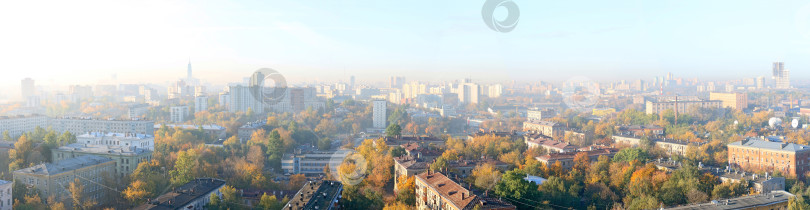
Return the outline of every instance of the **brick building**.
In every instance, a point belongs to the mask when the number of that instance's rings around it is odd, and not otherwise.
[[[790,143],[777,142],[773,142],[755,138],[749,138],[744,140],[731,143],[728,144],[728,159],[730,167],[740,168],[747,171],[762,171],[771,172],[778,171],[785,175],[795,176],[804,174],[810,167],[810,146]]]

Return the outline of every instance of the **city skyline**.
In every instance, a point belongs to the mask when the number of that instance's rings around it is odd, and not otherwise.
[[[21,2],[6,2],[0,24],[12,30],[0,38],[5,47],[0,53],[7,61],[0,65],[9,74],[0,81],[6,84],[28,77],[38,80],[41,85],[104,84],[125,80],[133,83],[163,81],[170,82],[185,76],[184,68],[189,57],[194,64],[196,78],[218,84],[237,81],[261,67],[275,68],[292,81],[333,81],[356,74],[359,81],[381,81],[392,75],[401,75],[415,80],[436,79],[444,80],[455,79],[460,75],[478,80],[560,80],[585,75],[618,80],[617,72],[643,79],[674,72],[683,77],[699,77],[709,79],[729,79],[726,72],[736,72],[735,76],[746,77],[767,76],[770,62],[784,61],[795,79],[807,79],[810,62],[804,61],[810,39],[810,7],[799,1],[769,2],[733,2],[740,10],[735,12],[712,10],[732,2],[656,2],[624,1],[612,3],[593,2],[582,5],[566,3],[517,2],[521,9],[520,26],[510,33],[495,33],[486,27],[480,17],[481,3],[460,1],[426,5],[422,2],[394,3],[364,2],[269,2],[192,4],[187,1],[127,3],[80,2],[52,3],[56,6],[65,6],[63,10],[45,10],[46,16],[18,12],[38,5]],[[13,22],[21,18],[31,20],[27,25]],[[480,76],[488,72],[503,72],[495,76]],[[57,35],[53,31],[68,30],[72,33]],[[217,8],[227,8],[228,12],[214,12]],[[694,14],[689,16],[673,15],[682,13]],[[503,17],[499,9],[494,16]]]

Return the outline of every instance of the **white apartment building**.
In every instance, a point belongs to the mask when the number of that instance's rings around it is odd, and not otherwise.
[[[373,127],[375,128],[382,129],[386,127],[387,115],[386,111],[387,103],[386,101],[382,100],[376,100],[374,101],[373,102]]]
[[[187,106],[172,106],[170,109],[170,119],[172,122],[179,123],[184,122],[189,115],[189,107]]]
[[[194,105],[195,105],[194,113],[198,113],[204,111],[206,111],[208,108],[208,97],[206,96],[196,96],[195,99]]]
[[[141,148],[153,151],[155,146],[154,139],[153,135],[148,135],[128,133],[110,133],[92,132],[79,135],[77,135],[77,143],[84,144],[104,145],[117,146],[130,146],[134,147],[133,149]]]
[[[252,94],[249,86],[239,85],[233,85],[229,86],[230,96],[230,103],[228,107],[229,112],[246,112],[250,109],[255,113],[264,113],[263,104],[261,100],[257,100]],[[262,95],[260,92],[258,95]]]
[[[36,127],[47,128],[50,124],[51,119],[45,116],[39,115],[33,115],[31,116],[13,116],[15,117],[0,116],[0,132],[8,131],[10,136],[13,138],[20,136],[26,132],[33,131]]]
[[[50,120],[51,124],[47,126],[43,126],[43,128],[50,126],[57,132],[62,132],[67,131],[74,134],[81,134],[91,132],[127,133],[132,133],[150,135],[154,135],[154,121],[132,120],[117,120],[113,119],[107,120],[102,120],[87,118],[57,118]]]
[[[13,182],[10,181],[0,180],[0,210],[12,210],[13,205],[12,192],[12,188]]]

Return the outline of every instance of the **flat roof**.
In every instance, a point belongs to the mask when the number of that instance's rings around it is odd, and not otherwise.
[[[771,150],[778,151],[791,152],[795,152],[802,151],[810,149],[810,146],[791,143],[775,142],[767,141],[762,139],[756,138],[748,138],[741,141],[733,142],[728,144],[728,146],[738,146],[755,148]]]
[[[109,158],[91,155],[78,156],[80,157],[66,159],[62,160],[52,163],[46,163],[40,164],[27,168],[14,171],[14,173],[39,174],[37,175],[52,175],[96,165],[108,162],[112,162],[113,160]]]
[[[172,191],[162,195],[155,199],[144,204],[134,208],[138,210],[165,210],[179,209],[187,205],[187,204],[204,196],[208,196],[209,193],[224,186],[226,182],[224,180],[211,178],[198,178],[179,187]]]
[[[333,202],[333,199],[341,193],[342,189],[342,183],[337,181],[323,180],[319,181],[311,181],[306,183],[284,207],[283,209],[328,209]]]
[[[715,200],[711,202],[698,204],[674,207],[664,209],[683,210],[693,209],[712,210],[735,209],[748,209],[773,205],[776,204],[788,202],[789,198],[794,196],[794,195],[785,191],[771,191],[773,192],[761,194],[720,200]]]
[[[132,156],[149,153],[152,152],[141,148],[137,148],[133,146],[125,146],[103,145],[73,143],[75,144],[71,144],[57,148],[56,150],[61,151],[69,151],[89,153],[102,154],[112,154]]]

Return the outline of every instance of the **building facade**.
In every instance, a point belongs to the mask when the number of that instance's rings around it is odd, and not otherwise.
[[[722,102],[722,106],[738,110],[744,109],[748,107],[748,98],[747,93],[743,92],[727,93],[723,93],[711,92],[710,95],[710,100],[718,100]]]
[[[188,106],[172,106],[170,109],[170,121],[177,123],[180,123],[185,121],[186,120],[190,113],[189,114],[190,111]]]
[[[197,96],[196,95],[194,104],[195,110],[194,108],[194,113],[198,113],[204,111],[206,111],[208,108],[208,97],[206,96]]]
[[[27,132],[35,130],[36,127],[46,128],[50,125],[51,119],[43,115],[30,115],[28,116],[0,116],[0,132],[7,131],[12,138],[18,137]]]
[[[416,196],[416,209],[423,210],[460,210],[478,208],[478,209],[505,210],[516,209],[516,207],[508,203],[493,199],[489,199],[478,196],[441,173],[428,171],[417,175],[415,180],[416,186],[415,192]]]
[[[124,133],[129,133],[150,135],[154,135],[154,121],[138,120],[102,120],[87,118],[57,118],[52,120],[52,125],[53,129],[59,132],[67,131],[76,135],[84,133],[93,132]]]
[[[104,176],[114,176],[116,165],[114,160],[104,157],[89,155],[66,159],[52,163],[46,163],[23,169],[18,170],[13,172],[13,177],[15,181],[21,182],[28,187],[37,189],[40,193],[41,197],[46,198],[54,197],[58,201],[66,201],[66,206],[70,206],[71,202],[70,193],[67,188],[71,182],[78,179],[84,187],[84,191],[83,195],[88,199],[93,199],[100,205],[107,202],[105,194],[109,191],[101,185]]]
[[[804,175],[810,168],[810,148],[809,146],[790,143],[772,142],[765,140],[753,138],[749,138],[741,141],[733,142],[728,144],[728,156],[729,166],[747,171],[762,171],[771,172],[778,171],[787,176],[793,176]]]
[[[373,127],[378,129],[382,129],[386,128],[387,118],[387,102],[383,100],[376,100],[374,101],[373,102]]]
[[[109,133],[91,132],[93,133],[88,133],[77,135],[77,143],[84,144],[104,145],[115,146],[131,147],[144,149],[154,151],[154,137],[150,135],[146,135],[126,133]]]
[[[551,137],[563,136],[564,134],[565,126],[559,123],[552,122],[548,121],[527,121],[523,123],[523,130],[533,132],[539,133],[546,136]]]
[[[68,159],[89,155],[99,156],[109,158],[116,162],[116,167],[115,174],[121,177],[131,174],[138,166],[139,163],[151,161],[152,151],[147,150],[142,148],[138,148],[129,146],[121,146],[97,145],[76,143],[56,148],[58,149],[52,149],[52,157],[54,161],[58,161]]]
[[[681,98],[676,99],[668,100],[665,99],[656,101],[646,101],[646,114],[660,114],[667,110],[672,110],[678,113],[686,113],[690,111],[690,109],[697,107],[698,108],[720,108],[722,103],[721,101],[715,100],[702,100],[691,98]]]
[[[10,181],[0,180],[0,210],[12,210],[13,204],[13,200],[12,198],[13,192],[12,190],[13,182]]]

